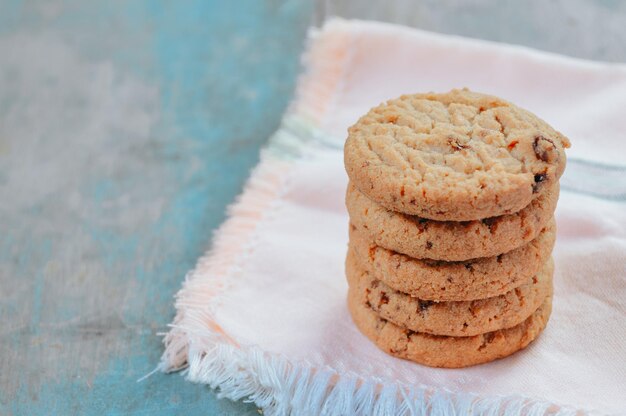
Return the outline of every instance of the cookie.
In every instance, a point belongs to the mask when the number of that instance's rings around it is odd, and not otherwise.
[[[372,341],[382,350],[396,357],[409,360],[432,367],[459,368],[484,363],[508,356],[524,348],[538,336],[546,326],[551,312],[552,300],[551,296],[547,297],[539,308],[523,322],[516,326],[509,328],[472,336],[462,337],[441,336],[412,331],[394,324],[382,318],[362,302],[361,298],[357,292],[350,290],[348,296],[348,306],[354,322],[362,333]]]
[[[375,279],[352,257],[348,257],[346,264],[346,275],[352,289],[356,291],[364,303],[381,317],[397,325],[414,331],[437,335],[458,336],[471,336],[515,326],[527,319],[542,303],[548,295],[552,295],[553,262],[550,258],[537,275],[522,285],[500,296],[470,301],[436,302],[416,298],[395,290]]]
[[[564,149],[570,146],[569,140],[533,114],[499,98],[462,89],[440,94],[435,93],[406,95],[386,102],[372,109],[351,127],[344,148],[344,160],[347,173],[354,185],[369,198],[390,210],[435,220],[454,221],[467,221],[503,215],[520,211],[545,189],[557,182],[565,167],[566,159]]]
[[[368,235],[370,240],[385,248],[417,258],[428,258],[437,260],[454,261],[493,256],[513,250],[533,240],[552,218],[559,195],[559,187],[558,183],[545,191],[519,212],[487,219],[462,222],[444,221],[435,221],[390,211],[372,201],[349,183],[346,195],[346,204],[352,224]]]
[[[447,301],[457,301],[482,299],[501,295],[525,283],[539,272],[550,256],[555,240],[555,223],[552,219],[535,240],[513,251],[492,257],[481,258],[459,262],[446,262],[424,259],[417,259],[385,249],[370,242],[364,234],[354,227],[350,226],[349,256],[354,256],[364,269],[370,273],[372,277],[399,291],[424,300]]]

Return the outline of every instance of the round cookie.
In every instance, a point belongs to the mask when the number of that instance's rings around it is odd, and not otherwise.
[[[409,360],[432,367],[459,368],[489,362],[512,354],[524,348],[538,337],[547,324],[551,312],[552,298],[548,296],[539,308],[529,317],[519,325],[509,328],[467,337],[456,337],[432,335],[408,330],[392,323],[380,317],[363,303],[357,293],[350,290],[348,296],[348,307],[355,323],[359,330],[382,350],[396,357]]]
[[[533,114],[499,98],[462,89],[440,94],[435,93],[406,95],[386,102],[372,109],[349,128],[344,150],[344,161],[347,173],[354,185],[369,198],[390,210],[436,220],[465,221],[504,215],[521,210],[546,188],[557,182],[565,167],[566,159],[564,149],[570,146],[569,140]]]
[[[549,260],[537,275],[522,285],[500,296],[470,301],[438,302],[419,299],[397,291],[375,279],[361,267],[353,256],[349,256],[346,263],[346,275],[352,290],[356,291],[364,303],[381,317],[397,325],[414,331],[436,335],[459,336],[472,336],[518,325],[530,316],[552,292],[553,260]]]
[[[354,256],[362,266],[367,271],[376,279],[396,290],[424,300],[445,301],[458,301],[482,299],[501,295],[525,283],[539,272],[550,256],[555,240],[555,223],[552,219],[535,240],[513,251],[492,257],[481,258],[459,262],[446,262],[424,259],[417,259],[388,250],[369,242],[366,236],[351,225],[350,230],[349,256]]]
[[[533,240],[552,218],[559,195],[559,183],[547,189],[527,206],[520,211],[515,213],[486,219],[462,222],[444,221],[435,221],[390,211],[372,201],[359,191],[350,182],[346,195],[346,205],[350,216],[350,220],[358,229],[367,234],[370,240],[385,248],[417,258],[428,258],[437,260],[454,261],[493,256],[513,250]]]

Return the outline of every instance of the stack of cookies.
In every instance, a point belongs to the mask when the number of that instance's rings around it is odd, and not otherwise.
[[[463,367],[491,361],[511,354],[525,347],[537,337],[545,327],[551,312],[553,264],[551,254],[555,241],[555,224],[553,216],[559,194],[559,179],[565,167],[565,148],[569,147],[568,139],[531,113],[499,98],[472,92],[465,89],[442,94],[407,95],[387,102],[371,110],[350,128],[345,147],[345,166],[350,179],[346,199],[350,220],[350,239],[345,271],[349,284],[349,309],[358,328],[379,347],[392,355],[435,367]]]

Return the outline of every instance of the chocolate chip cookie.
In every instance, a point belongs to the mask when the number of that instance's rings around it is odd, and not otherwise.
[[[553,215],[559,195],[558,183],[547,189],[519,212],[485,219],[461,222],[447,221],[435,221],[390,211],[369,199],[350,183],[346,195],[346,203],[351,223],[378,245],[417,258],[428,258],[437,260],[454,261],[493,256],[516,249],[536,238],[539,233],[548,223]]]
[[[433,335],[414,331],[401,327],[386,320],[381,317],[364,303],[359,293],[350,289],[348,296],[348,306],[354,322],[363,334],[376,344],[380,349],[396,357],[405,359],[432,367],[459,368],[484,363],[505,357],[524,348],[539,336],[547,324],[551,312],[552,298],[548,296],[539,308],[523,322],[513,327],[477,335],[464,337],[457,337]]]
[[[569,140],[542,120],[531,113],[499,98],[462,89],[440,94],[433,93],[405,95],[382,104],[372,109],[351,127],[344,148],[344,162],[350,181],[367,197],[390,210],[441,221],[467,221],[509,214],[520,211],[545,190],[557,182],[565,167],[566,159],[564,149],[570,146]]]
[[[481,258],[459,262],[447,262],[424,259],[417,259],[388,250],[368,241],[366,236],[354,227],[350,227],[349,257],[354,256],[364,269],[370,273],[372,277],[399,291],[424,300],[449,301],[458,301],[480,299],[501,295],[525,283],[539,272],[550,256],[555,240],[555,224],[553,219],[544,229],[535,240],[513,251],[492,257]]]

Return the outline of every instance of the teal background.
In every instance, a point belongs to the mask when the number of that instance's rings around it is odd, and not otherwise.
[[[162,354],[161,333],[174,316],[173,297],[187,273],[209,246],[212,231],[223,221],[225,208],[240,191],[264,141],[276,128],[293,90],[303,41],[313,8],[301,1],[225,1],[163,2],[147,1],[65,2],[9,1],[0,3],[0,369],[0,414],[29,415],[68,414],[259,414],[253,405],[219,400],[208,387],[187,383],[180,375],[155,374],[139,384],[136,380],[152,370]]]

